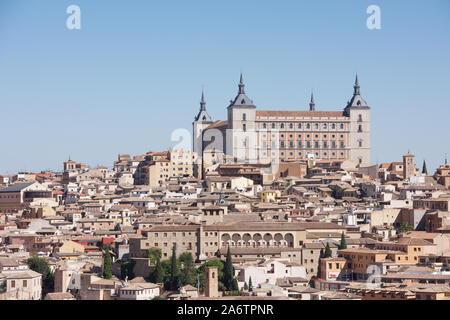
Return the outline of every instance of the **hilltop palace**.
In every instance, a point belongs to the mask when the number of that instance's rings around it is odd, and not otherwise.
[[[244,82],[241,74],[238,93],[227,108],[227,121],[213,121],[206,110],[206,104],[203,93],[200,104],[200,110],[193,123],[193,150],[203,161],[203,167],[223,163],[254,163],[273,162],[275,158],[279,163],[313,158],[318,160],[339,161],[352,160],[358,163],[370,164],[370,108],[360,94],[360,88],[357,75],[354,87],[353,96],[342,111],[316,111],[314,98],[312,94],[308,111],[298,111],[258,110],[251,99],[246,95]]]

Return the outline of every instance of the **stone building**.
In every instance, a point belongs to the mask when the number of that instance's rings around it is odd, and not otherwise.
[[[281,162],[289,160],[314,158],[324,160],[353,160],[359,163],[370,163],[370,108],[360,94],[360,88],[357,76],[355,82],[353,96],[342,111],[317,111],[312,94],[309,111],[279,111],[275,110],[259,111],[253,102],[245,93],[245,86],[241,75],[238,94],[230,103],[227,109],[227,121],[213,121],[206,111],[206,103],[202,94],[201,108],[193,123],[194,136],[193,141],[193,149],[203,161],[203,171],[209,166],[224,162],[269,163],[275,159]]]

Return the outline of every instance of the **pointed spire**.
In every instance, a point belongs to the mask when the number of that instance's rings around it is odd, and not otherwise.
[[[240,77],[239,90],[239,94],[245,94],[245,85],[243,80],[243,76],[242,71]]]
[[[356,74],[356,78],[354,88],[354,95],[360,95],[360,88],[358,78],[358,74]]]
[[[204,96],[204,90],[202,90],[202,95],[200,105],[201,106],[200,110],[202,111],[206,111],[206,104]]]
[[[310,111],[315,111],[315,107],[314,98],[313,92],[311,92],[311,100],[309,106],[310,104]]]
[[[447,158],[447,153],[445,153],[445,165],[449,164],[448,163]]]

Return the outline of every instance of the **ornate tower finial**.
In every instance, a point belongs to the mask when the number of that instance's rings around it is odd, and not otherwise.
[[[245,85],[243,80],[243,76],[242,71],[240,77],[239,90],[239,94],[245,94]]]
[[[354,88],[354,95],[360,95],[360,88],[358,78],[358,74],[356,74],[356,78]]]
[[[313,92],[311,92],[311,100],[309,106],[310,104],[310,111],[315,111],[315,106]]]
[[[202,88],[202,95],[200,105],[201,106],[200,110],[202,111],[206,111],[206,104],[204,96],[204,91]]]

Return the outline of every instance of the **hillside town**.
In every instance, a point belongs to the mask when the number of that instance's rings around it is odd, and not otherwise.
[[[417,166],[414,154],[399,155],[399,161],[367,165],[356,159],[318,160],[313,158],[280,162],[276,173],[267,174],[260,165],[241,163],[221,163],[205,166],[195,161],[195,152],[178,149],[133,156],[121,153],[110,168],[101,166],[93,168],[70,159],[63,163],[63,171],[0,175],[0,300],[264,300],[450,300],[450,166],[446,161],[434,172],[428,172],[425,162]]]

